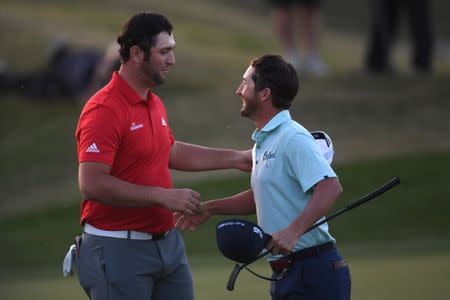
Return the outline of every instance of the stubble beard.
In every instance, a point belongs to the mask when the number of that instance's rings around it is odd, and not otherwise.
[[[166,79],[160,72],[160,70],[155,70],[151,68],[150,64],[150,60],[148,60],[144,65],[142,69],[142,71],[152,87],[158,86],[162,84],[166,81]]]
[[[163,83],[167,80],[160,75],[161,74],[154,72],[156,73],[153,73],[151,77],[153,82],[156,86],[159,85],[163,84]]]
[[[258,108],[256,99],[252,98],[245,101],[244,101],[243,105],[240,111],[240,113],[242,117],[251,118],[254,116]]]

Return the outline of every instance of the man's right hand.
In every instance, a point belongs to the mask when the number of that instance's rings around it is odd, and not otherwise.
[[[200,194],[193,190],[185,188],[181,189],[169,189],[165,190],[166,194],[164,198],[164,202],[160,204],[173,211],[188,215],[194,215],[199,211],[200,207]]]
[[[175,227],[180,230],[186,231],[187,230],[192,231],[194,230],[200,225],[207,221],[211,215],[210,214],[206,209],[204,204],[206,203],[202,201],[199,211],[194,215],[188,215],[179,213],[175,213],[174,215],[176,222]]]

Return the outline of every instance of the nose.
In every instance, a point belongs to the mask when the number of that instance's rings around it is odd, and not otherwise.
[[[173,51],[171,51],[168,56],[167,61],[168,64],[173,65],[175,64],[176,60],[175,61],[175,56]]]
[[[242,85],[241,83],[238,87],[238,88],[235,93],[237,94],[235,95],[241,96],[242,94]]]

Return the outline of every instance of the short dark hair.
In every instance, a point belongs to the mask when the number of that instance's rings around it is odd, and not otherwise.
[[[279,55],[264,54],[255,58],[251,61],[251,66],[255,69],[252,78],[255,83],[255,90],[259,91],[265,88],[270,88],[272,95],[272,103],[276,108],[283,109],[288,109],[291,105],[291,103],[297,94],[299,87],[299,83],[297,73],[293,66],[287,62]]]
[[[130,56],[130,49],[137,44],[145,54],[145,59],[148,60],[150,56],[150,50],[156,43],[156,36],[162,32],[166,32],[170,35],[172,33],[173,27],[169,20],[162,15],[150,12],[145,12],[132,15],[123,26],[121,34],[118,36],[117,41],[120,46],[119,52],[122,60],[124,62],[128,61]]]

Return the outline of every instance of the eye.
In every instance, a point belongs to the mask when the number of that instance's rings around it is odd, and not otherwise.
[[[164,55],[168,54],[172,52],[174,52],[174,47],[169,47],[161,49],[160,53]]]

